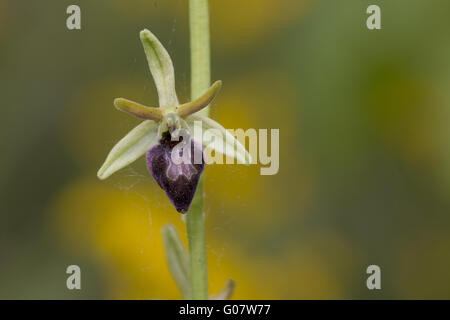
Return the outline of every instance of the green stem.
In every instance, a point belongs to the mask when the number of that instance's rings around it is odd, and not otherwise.
[[[209,15],[208,0],[189,0],[190,35],[191,59],[191,99],[193,100],[201,96],[210,86],[210,49],[209,26]],[[203,211],[203,175],[199,182],[198,188],[190,209],[187,213],[186,220],[190,255],[191,273],[192,298],[196,300],[204,299],[208,299],[208,281],[206,251],[205,232],[205,227]],[[209,107],[198,112],[207,116],[209,112]]]
[[[209,24],[209,15],[208,0],[189,0],[190,29],[191,64],[191,100],[194,100],[200,97],[211,85],[210,58],[210,47]],[[207,108],[203,115],[207,116],[209,112]]]

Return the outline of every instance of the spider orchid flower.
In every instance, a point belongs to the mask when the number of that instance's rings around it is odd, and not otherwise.
[[[115,108],[145,120],[132,130],[113,147],[97,174],[99,179],[105,179],[117,171],[130,164],[145,154],[148,170],[159,185],[166,193],[178,212],[185,213],[189,208],[192,201],[202,172],[206,163],[204,148],[210,148],[217,152],[236,159],[239,163],[248,164],[252,162],[251,157],[242,144],[229,132],[218,123],[211,119],[198,113],[211,103],[221,88],[221,81],[217,81],[201,96],[195,100],[184,104],[179,103],[175,88],[175,80],[173,64],[169,55],[157,38],[149,30],[142,30],[140,35],[150,70],[156,85],[159,98],[159,107],[150,107],[122,98],[114,99]]]

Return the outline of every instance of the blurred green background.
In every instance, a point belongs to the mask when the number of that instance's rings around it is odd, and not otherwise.
[[[211,5],[212,60],[213,80],[223,79],[224,87],[212,108],[212,116],[228,128],[280,128],[280,172],[274,176],[259,176],[259,166],[212,165],[206,169],[206,192],[207,237],[211,294],[218,291],[228,277],[238,281],[234,298],[311,299],[450,298],[450,13],[449,0],[326,0],[212,0]],[[166,268],[160,232],[165,223],[173,222],[184,236],[184,222],[147,172],[143,158],[102,183],[95,175],[111,147],[139,121],[113,109],[113,98],[124,97],[150,105],[157,105],[157,96],[137,33],[146,27],[157,35],[174,59],[180,101],[189,100],[189,40],[187,0],[20,1],[0,0],[0,72],[2,156],[0,162],[0,298],[121,299],[181,298]],[[382,30],[370,32],[366,27],[366,7],[376,3],[382,8]],[[82,13],[82,31],[69,31],[66,27],[66,7],[78,3]],[[382,290],[369,291],[366,287],[366,267],[372,264],[381,266]],[[66,266],[73,264],[81,266],[82,291],[66,289]]]

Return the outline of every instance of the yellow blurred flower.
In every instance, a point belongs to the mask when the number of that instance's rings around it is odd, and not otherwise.
[[[119,299],[150,299],[154,298],[179,299],[180,296],[167,268],[160,231],[164,224],[173,223],[179,231],[185,244],[185,226],[180,214],[161,206],[157,197],[152,196],[152,190],[144,186],[125,191],[107,184],[88,179],[76,182],[67,187],[55,200],[52,208],[51,223],[56,237],[67,252],[73,252],[95,261],[107,280],[108,298]],[[217,293],[224,284],[227,278],[233,278],[238,284],[233,298],[246,299],[320,298],[340,296],[340,283],[336,273],[327,259],[321,256],[322,248],[315,239],[307,245],[298,246],[294,243],[276,258],[257,256],[251,257],[240,247],[233,246],[224,239],[218,238],[212,230],[208,229],[207,234],[210,293]],[[337,237],[328,246],[332,252],[339,252],[339,257],[344,257],[345,266],[352,263],[348,248]]]
[[[144,188],[127,192],[96,181],[85,180],[75,183],[62,192],[55,201],[53,212],[53,228],[68,251],[74,250],[97,261],[108,278],[109,298],[132,299],[146,299],[155,298],[178,299],[180,296],[166,266],[161,234],[161,228],[168,223],[174,224],[185,242],[185,226],[181,219],[181,215],[172,210],[168,211],[158,205],[158,199],[147,199],[141,194],[151,194],[151,190]],[[238,258],[229,258],[229,256],[238,256],[231,247],[219,258],[214,247],[221,241],[212,239],[215,233],[208,233],[209,249],[209,264],[211,287],[211,293],[218,292],[224,284],[226,279],[230,277],[239,282],[235,297],[239,298],[249,297],[262,298],[266,296],[256,288],[255,276],[245,260]]]

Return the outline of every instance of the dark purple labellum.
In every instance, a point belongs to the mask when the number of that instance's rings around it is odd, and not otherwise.
[[[166,133],[160,141],[160,143],[151,148],[146,154],[147,167],[155,180],[166,193],[178,212],[185,213],[189,208],[193,199],[201,174],[205,166],[204,156],[202,146],[198,144],[188,137],[188,139],[183,139],[180,136],[180,142],[171,140],[170,134]]]

